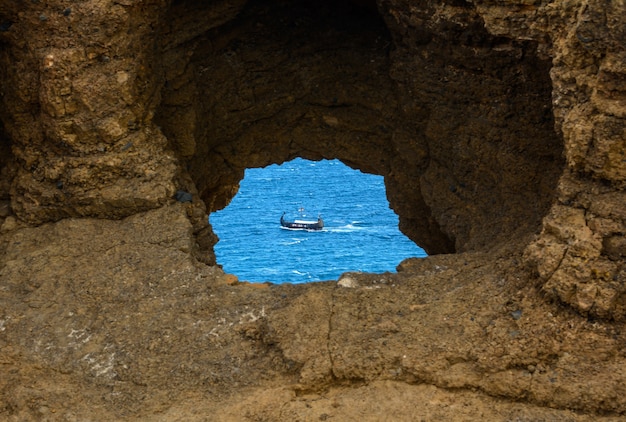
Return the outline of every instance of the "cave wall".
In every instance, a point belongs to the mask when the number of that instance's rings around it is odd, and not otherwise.
[[[545,292],[586,313],[613,319],[624,315],[624,107],[624,5],[593,0],[567,3],[466,1],[380,1],[377,15],[350,2],[342,5],[274,2],[117,2],[95,1],[68,6],[55,1],[23,4],[7,0],[1,2],[2,122],[11,146],[11,176],[3,176],[5,186],[10,178],[11,212],[32,225],[74,216],[119,218],[168,203],[178,188],[195,194],[190,212],[199,246],[211,263],[211,247],[216,240],[203,214],[224,207],[235,194],[245,168],[278,163],[299,156],[312,159],[338,158],[352,167],[385,176],[390,206],[399,214],[401,230],[431,253],[479,250],[505,244],[528,243],[529,236],[541,230],[540,236],[527,250],[527,259],[545,285]]]
[[[264,3],[253,3],[232,21],[199,37],[186,67],[184,89],[196,96],[193,104],[187,104],[185,122],[193,121],[195,133],[178,137],[178,148],[209,211],[223,208],[235,194],[244,169],[279,163],[297,156],[313,159],[338,158],[357,169],[384,175],[391,207],[399,214],[401,230],[431,253],[485,249],[501,243],[525,243],[544,223],[540,238],[528,250],[527,258],[545,284],[545,292],[586,313],[611,318],[624,315],[623,220],[623,64],[620,4],[604,10],[600,2],[586,2],[555,7],[547,4],[459,2],[381,2],[378,7],[386,28],[378,27],[371,15],[348,29],[325,16]]]
[[[536,231],[551,201],[556,180],[561,170],[561,141],[554,131],[550,97],[549,60],[538,57],[536,42],[520,42],[488,34],[479,15],[469,5],[449,6],[438,16],[433,5],[425,3],[409,17],[397,8],[381,6],[381,14],[346,3],[319,3],[250,2],[234,20],[195,39],[194,56],[175,67],[186,71],[175,89],[165,88],[164,103],[177,105],[156,116],[166,133],[171,133],[209,210],[223,209],[236,192],[245,168],[280,163],[298,156],[311,159],[338,158],[354,168],[385,176],[390,206],[400,215],[400,229],[431,254],[493,247],[497,242]]]
[[[417,135],[424,138],[428,153],[426,168],[410,183],[404,176],[394,187],[402,192],[399,196],[410,197],[407,187],[418,182],[421,195],[445,233],[455,241],[455,250],[460,251],[488,248],[504,240],[508,242],[534,230],[552,200],[555,183],[562,166],[561,152],[562,141],[554,132],[550,98],[549,59],[539,53],[537,43],[489,33],[485,28],[483,19],[469,2],[454,2],[383,2],[383,11],[394,36],[395,49],[392,54],[391,76],[399,85],[407,120],[417,121],[409,139]],[[420,229],[416,221],[422,217],[409,211],[411,203],[405,203],[406,214],[410,216],[399,223],[416,237]],[[411,162],[407,160],[403,168],[409,167]],[[405,156],[398,153],[399,161]],[[400,151],[405,148],[398,142]]]

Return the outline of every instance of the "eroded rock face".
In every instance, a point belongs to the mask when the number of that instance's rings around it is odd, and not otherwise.
[[[543,23],[558,17],[561,22],[549,31],[554,43],[554,56],[552,69],[554,114],[556,119],[556,130],[563,135],[567,166],[560,179],[557,199],[545,219],[540,237],[527,251],[531,261],[535,262],[546,292],[573,306],[578,310],[596,317],[620,319],[626,318],[626,277],[624,239],[626,232],[625,193],[626,171],[626,57],[623,46],[626,39],[624,4],[607,5],[594,1],[569,4],[560,9],[547,6],[536,11]]]
[[[164,103],[174,104],[178,98],[195,98],[175,108],[169,107],[158,117],[164,130],[179,142],[178,149],[189,163],[191,175],[210,210],[220,209],[230,201],[246,168],[280,163],[298,156],[311,159],[338,158],[358,170],[384,175],[390,204],[400,216],[400,228],[432,254],[490,247],[500,240],[536,230],[551,201],[556,180],[561,170],[561,141],[555,133],[550,100],[549,60],[537,57],[537,43],[494,37],[483,28],[481,19],[470,6],[448,7],[435,14],[435,6],[425,5],[422,11],[407,15],[400,5],[382,6],[382,16],[348,3],[251,2],[227,25],[197,39],[193,56],[177,69],[189,69],[182,85],[164,90]]]
[[[624,415],[626,284],[626,117],[625,8],[622,2],[435,1],[323,2],[249,1],[156,1],[20,2],[0,0],[0,375],[0,414],[21,420],[50,418],[55,405],[65,404],[64,419],[91,417],[95,408],[102,419],[139,418],[157,415],[173,420],[198,418],[195,408],[238,421],[243,409],[251,420],[351,417],[349,409],[412,416],[410,409],[391,409],[392,401],[375,410],[365,404],[384,394],[414,394],[418,401],[453,400],[440,389],[473,391],[462,399],[504,421],[520,416],[513,405],[494,404],[493,395],[523,404],[523,417],[538,419],[598,420],[598,414]],[[390,205],[399,214],[401,230],[431,253],[459,253],[403,262],[394,275],[349,274],[342,281],[300,286],[241,286],[215,266],[212,247],[216,240],[206,214],[224,207],[234,196],[245,169],[299,158],[338,158],[354,168],[384,176]],[[172,197],[178,189],[192,194],[192,202],[178,205]],[[307,394],[332,389],[327,399],[309,399]]]
[[[445,233],[455,241],[455,249],[459,251],[486,248],[504,239],[516,238],[533,231],[552,197],[555,179],[561,168],[561,141],[554,133],[550,102],[549,59],[541,54],[538,43],[520,40],[509,34],[493,34],[485,29],[483,18],[471,4],[462,2],[423,2],[418,8],[403,2],[390,2],[384,12],[393,35],[396,48],[392,55],[391,75],[398,83],[407,120],[419,116],[417,133],[426,140],[428,151],[425,168],[419,175],[419,187],[426,202]],[[403,181],[397,185],[404,197],[409,183]],[[409,222],[401,220],[400,226],[413,224],[421,216],[413,215]]]
[[[12,146],[18,171],[12,182],[12,207],[21,219],[35,224],[71,216],[119,217],[163,205],[174,192],[173,177],[177,167],[172,153],[165,152],[166,139],[152,122],[153,111],[159,101],[160,73],[154,65],[157,53],[152,34],[163,4],[158,2],[135,4],[102,1],[68,5],[61,2],[29,3],[2,2],[2,51],[3,123]]]

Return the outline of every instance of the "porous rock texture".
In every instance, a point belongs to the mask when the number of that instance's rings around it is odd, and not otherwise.
[[[623,1],[460,0],[298,1],[89,0],[81,2],[0,0],[0,417],[4,420],[543,420],[593,421],[626,419],[626,49],[626,7]],[[216,265],[213,247],[217,240],[206,217],[227,205],[236,193],[245,170],[297,158],[341,160],[355,169],[384,176],[389,203],[399,216],[401,230],[432,255],[402,262],[395,274],[346,273],[339,280],[305,285],[243,284]],[[178,190],[192,194],[191,203],[175,200]]]

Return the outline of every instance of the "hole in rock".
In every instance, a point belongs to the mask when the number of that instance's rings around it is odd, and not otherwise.
[[[395,270],[396,265],[406,257],[426,256],[424,251],[398,230],[398,218],[387,202],[383,177],[354,170],[337,160],[314,161],[296,159],[287,163],[260,168],[247,169],[238,193],[227,208],[211,214],[210,221],[220,240],[215,247],[217,259],[226,272],[237,275],[241,280],[257,282],[294,283],[336,279],[344,272],[355,271],[378,273]],[[324,222],[323,230],[291,230],[280,227],[280,217],[284,212],[286,220],[317,220],[319,214]]]
[[[181,41],[193,25],[182,23],[205,16],[193,7],[207,7],[206,16],[213,16],[209,3],[182,1],[169,33],[171,50],[163,56],[168,80],[162,91],[162,103],[155,119],[182,160],[210,214],[226,208],[237,191],[246,169],[258,169],[298,157],[314,160],[338,159],[355,169],[384,176],[387,199],[399,217],[399,229],[431,255],[488,250],[516,241],[520,248],[540,229],[542,218],[550,208],[563,165],[561,140],[556,133],[551,103],[550,60],[539,55],[535,43],[490,36],[470,3],[452,2],[455,7],[465,7],[463,18],[474,23],[470,26],[434,21],[415,28],[403,26],[384,2],[379,9],[365,7],[369,2],[258,0],[246,2],[234,13],[197,36],[190,45]],[[314,214],[321,211],[328,224],[330,217],[314,203],[282,204],[267,219],[276,228],[282,211],[294,211],[299,204]],[[220,230],[215,213],[211,220],[221,241],[216,247],[219,262],[243,279],[253,279],[232,269],[222,256],[226,243],[236,241]],[[280,279],[254,272],[255,282]],[[243,260],[256,256],[254,251],[239,257]]]

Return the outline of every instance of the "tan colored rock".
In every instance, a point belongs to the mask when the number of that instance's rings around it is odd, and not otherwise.
[[[626,318],[626,220],[625,7],[622,1],[402,1],[337,3],[149,0],[145,2],[99,0],[77,3],[0,0],[0,205],[0,368],[0,420],[202,420],[213,417],[222,420],[382,420],[622,420],[626,412],[626,375],[623,349]],[[402,262],[396,274],[348,274],[337,282],[253,287],[218,269],[213,248],[217,241],[206,215],[226,206],[235,195],[246,170],[296,158],[338,158],[356,169],[385,176],[389,204],[398,213],[400,229],[434,256]],[[191,194],[192,202],[178,203],[172,198],[179,189]]]
[[[358,282],[353,278],[348,275],[342,275],[339,279],[337,283],[338,286],[348,288],[353,288],[358,287]]]

